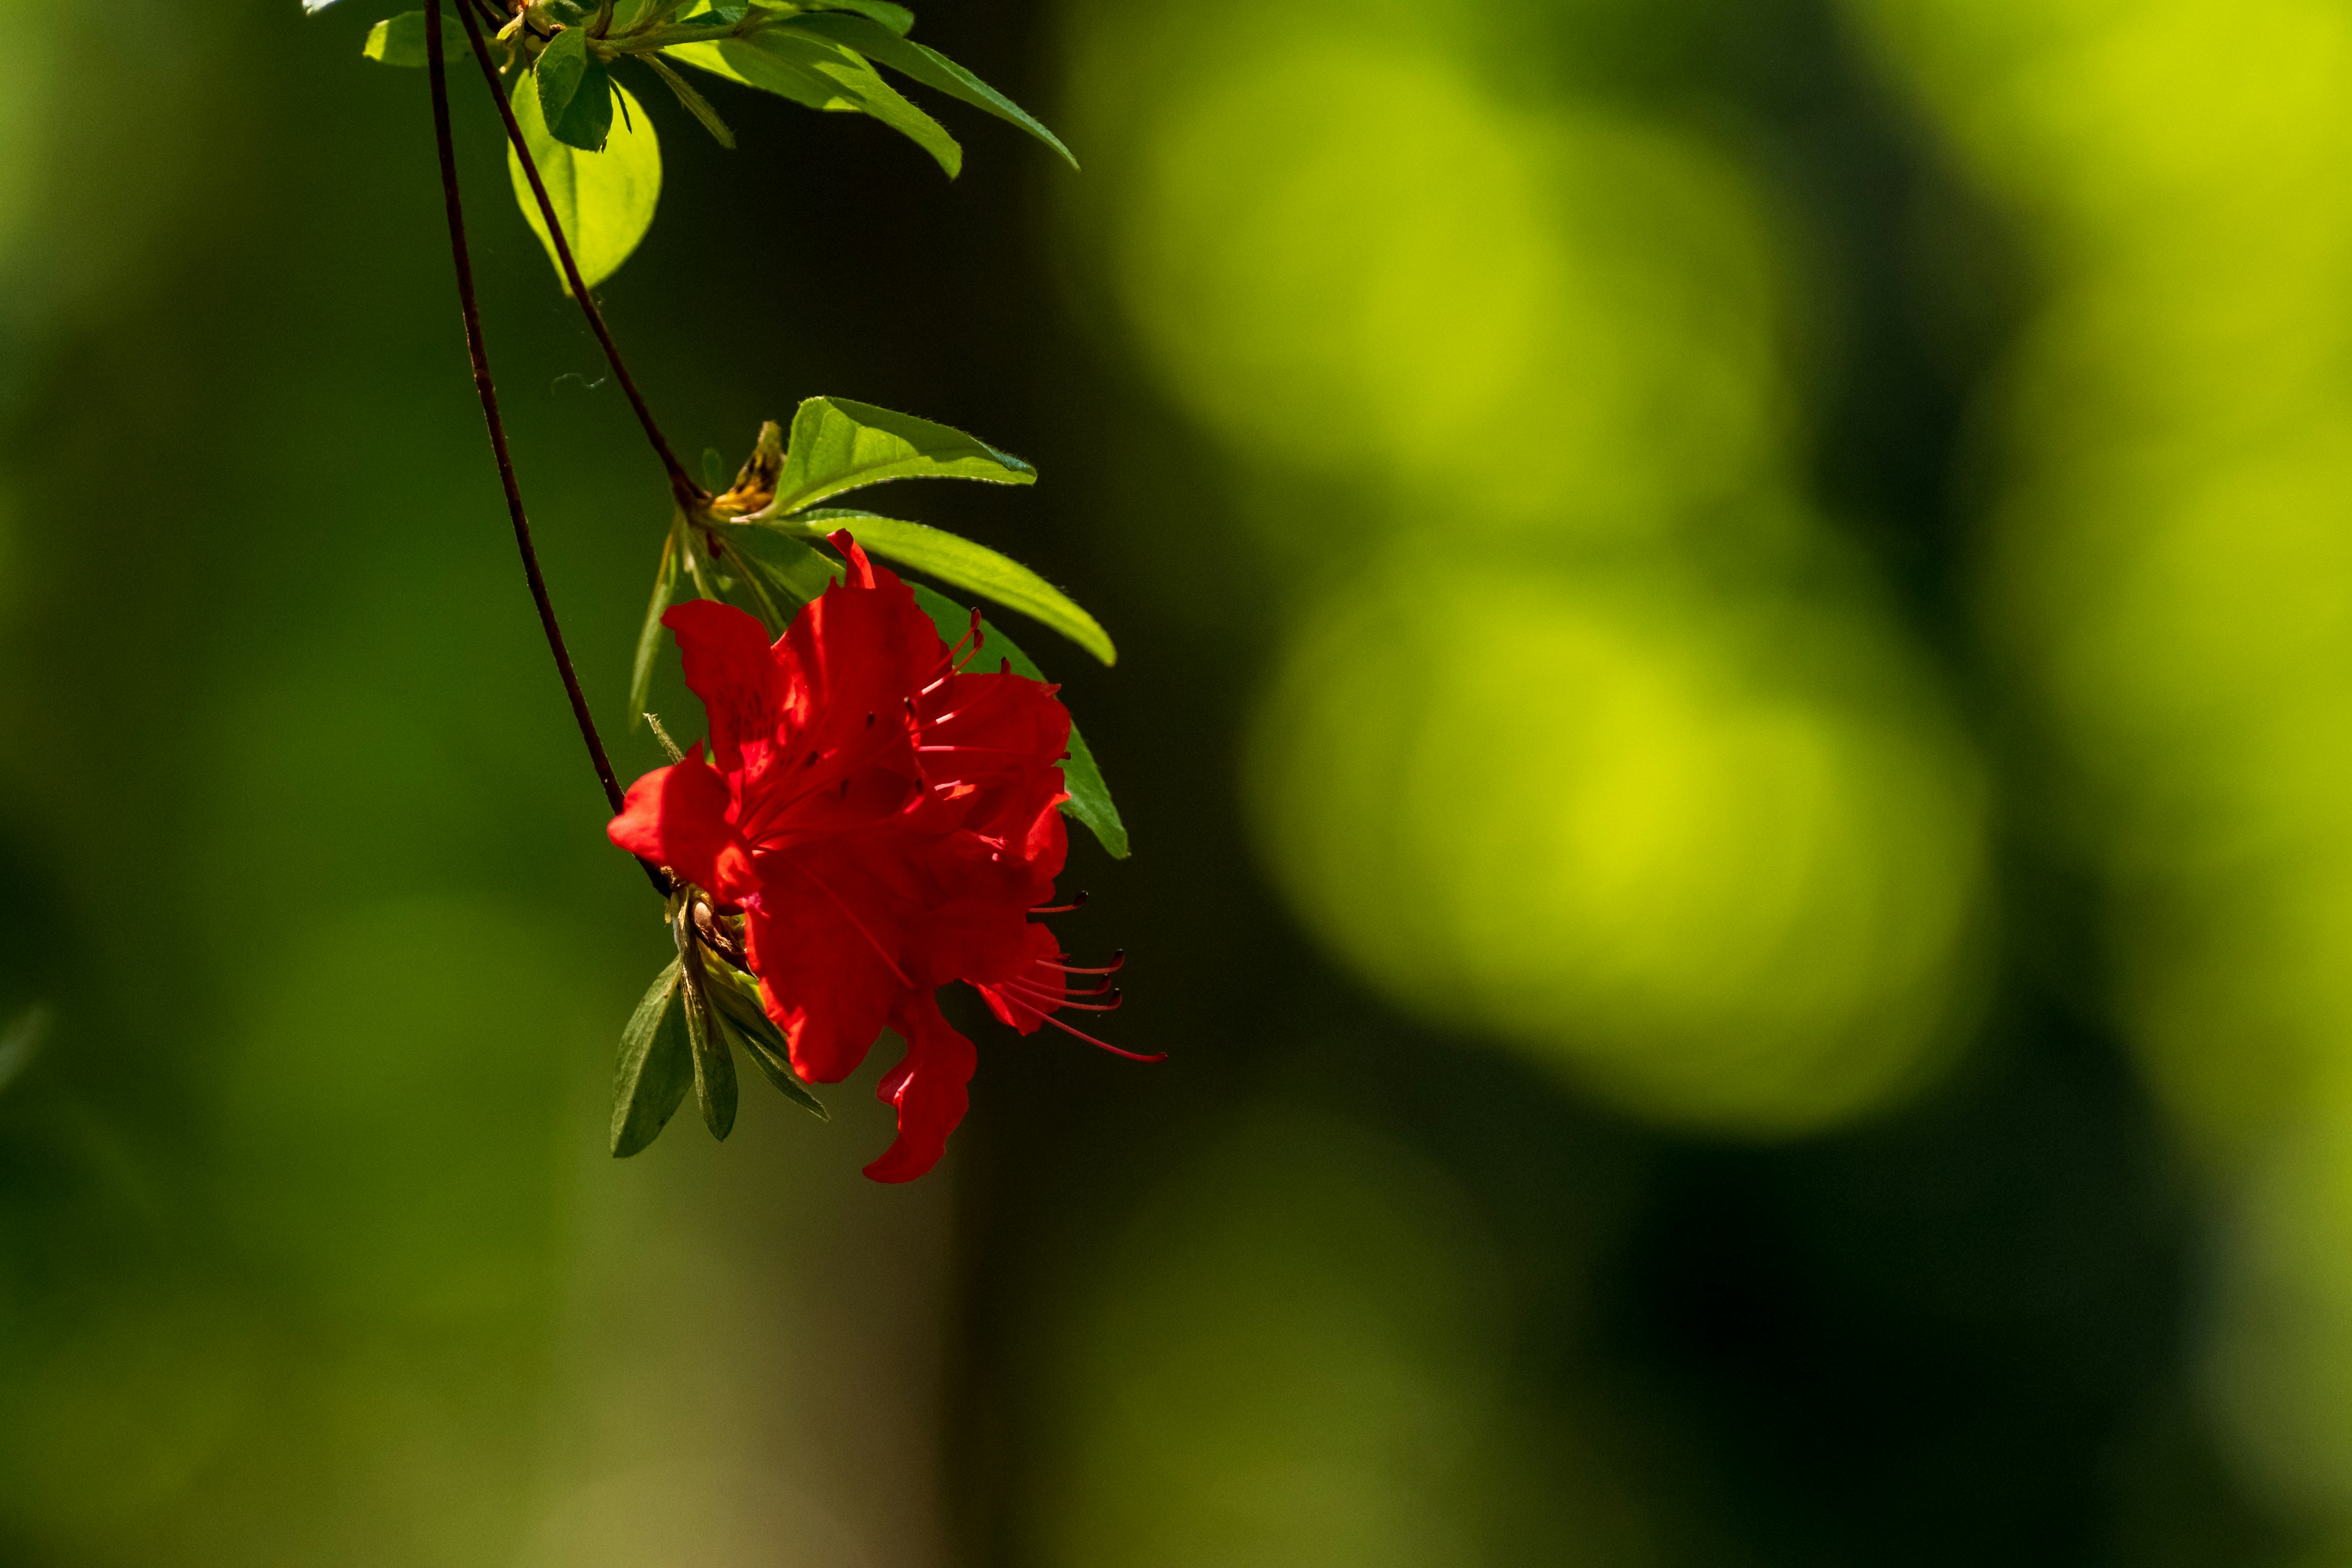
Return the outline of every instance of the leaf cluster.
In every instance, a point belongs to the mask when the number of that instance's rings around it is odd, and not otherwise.
[[[662,184],[659,137],[637,98],[615,78],[615,67],[634,61],[657,79],[689,114],[725,147],[736,145],[732,130],[679,66],[820,110],[866,115],[910,139],[952,179],[962,168],[962,146],[940,122],[883,78],[882,69],[1015,125],[1077,167],[1066,145],[1036,118],[947,56],[912,39],[913,14],[885,0],[760,0],[721,5],[709,0],[612,0],[592,6],[567,0],[534,0],[498,31],[494,42],[517,118],[588,288],[594,289],[625,261],[650,226]],[[415,67],[425,64],[425,13],[414,10],[377,22],[362,48],[366,58],[387,65]],[[523,214],[562,271],[519,157],[509,153],[510,169]],[[454,59],[468,49],[463,27],[445,13],[443,52]]]
[[[784,1038],[766,1015],[757,979],[707,952],[696,932],[691,901],[680,899],[669,921],[678,954],[657,974],[623,1029],[616,1063],[611,1146],[614,1157],[633,1156],[655,1141],[692,1089],[707,1129],[721,1141],[732,1131],[739,1103],[732,1050],[740,1048],[781,1094],[821,1120],[830,1120],[826,1110],[793,1072]]]

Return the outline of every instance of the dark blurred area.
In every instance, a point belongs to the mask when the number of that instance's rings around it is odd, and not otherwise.
[[[890,509],[983,540],[1066,585],[1119,640],[1116,668],[1023,628],[1083,723],[1135,837],[1129,861],[1074,840],[1066,942],[1130,960],[1113,1037],[1154,1068],[950,1012],[982,1045],[971,1111],[939,1173],[906,1189],[858,1178],[889,1134],[871,1061],[817,1124],[763,1094],[722,1148],[685,1121],[627,1163],[604,1146],[614,1039],[667,939],[604,816],[518,573],[458,335],[423,75],[359,58],[382,4],[131,0],[94,14],[0,0],[16,46],[0,76],[0,1562],[1085,1568],[2336,1563],[2352,1531],[2352,16],[2317,0],[2100,5],[2002,0],[1301,0],[1284,7],[1106,0],[920,9],[918,34],[1055,125],[1082,175],[999,123],[945,110],[969,156],[956,182],[874,122],[714,87],[741,147],[720,151],[652,79],[620,72],[659,126],[667,186],[651,236],[599,296],[676,445],[740,460],[761,421],[829,393],[946,421],[1037,463],[1035,489],[911,486]],[[465,75],[455,105],[489,343],[555,601],[624,773],[661,760],[624,710],[629,658],[667,515],[660,471],[509,195],[494,110]],[[670,663],[655,698],[684,740],[698,721]]]

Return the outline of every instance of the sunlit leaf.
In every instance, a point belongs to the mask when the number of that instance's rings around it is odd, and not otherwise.
[[[805,84],[814,82],[830,101],[816,106],[838,110],[845,106],[871,116],[902,133],[929,153],[951,179],[960,174],[962,159],[961,146],[939,122],[888,85],[864,57],[830,40],[773,28],[721,45],[721,52],[751,83],[805,100]]]
[[[631,1156],[652,1143],[682,1101],[692,1077],[688,1046],[674,1005],[679,987],[680,965],[675,959],[661,972],[638,1005],[624,1030],[617,1061],[611,1141],[614,1157]]]
[[[929,153],[951,178],[961,172],[961,146],[934,120],[887,83],[863,56],[822,37],[773,28],[748,37],[674,45],[662,51],[671,58],[821,110],[864,112],[896,129]]]
[[[425,16],[422,10],[401,14],[374,23],[363,45],[362,57],[390,66],[421,68],[426,62]],[[445,60],[463,58],[470,48],[462,26],[445,13],[442,48]]]
[[[661,617],[672,603],[679,575],[678,543],[675,530],[666,541],[646,616],[642,625],[634,659],[628,709],[630,728],[634,729],[646,710],[663,629]]]
[[[759,998],[756,982],[722,963],[707,965],[710,997],[758,1067],[778,1090],[821,1120],[829,1120],[829,1112],[792,1071],[786,1042],[766,1013]]]
[[[873,20],[888,28],[894,34],[903,36],[910,30],[915,19],[913,13],[902,6],[881,0],[808,0],[799,7],[803,11],[852,13]]]
[[[595,153],[604,148],[613,123],[612,82],[607,67],[589,51],[586,29],[575,26],[563,29],[541,52],[533,73],[543,122],[551,137],[573,149]]]
[[[992,550],[942,530],[861,512],[823,509],[803,512],[778,525],[823,538],[836,529],[846,529],[865,549],[1030,616],[1066,636],[1107,665],[1116,663],[1116,647],[1095,618],[1034,572]]]
[[[600,153],[582,152],[557,140],[545,128],[537,92],[520,90],[512,95],[512,107],[586,286],[593,289],[623,264],[649,228],[661,186],[661,156],[651,120],[624,87],[613,85],[623,110]],[[562,279],[562,268],[520,158],[509,148],[510,179],[527,221],[541,239]]]
[[[811,13],[793,19],[785,30],[805,32],[853,49],[878,63],[1015,125],[1055,150],[1075,170],[1078,165],[1073,154],[1054,132],[1010,100],[961,66],[935,50],[899,36],[905,29],[891,29],[865,16],[836,11]]]
[[[689,915],[683,908],[674,921],[674,931],[681,960],[679,989],[691,1058],[693,1084],[705,1124],[715,1139],[723,1141],[732,1130],[738,1106],[738,1087],[728,1040],[713,1010],[701,948],[692,931]]]
[[[1071,797],[1062,805],[1064,813],[1085,825],[1113,858],[1126,858],[1130,852],[1128,834],[1096,760],[1075,722],[1071,731],[1067,756],[1062,764],[1065,789]],[[983,643],[973,668],[995,668],[999,660],[1008,661],[1015,673],[1041,681],[1046,679],[1034,662],[992,624],[982,619]],[[908,584],[918,601],[950,644],[965,636],[970,625],[970,609],[921,584]]]
[[[1036,472],[1029,464],[951,427],[843,398],[812,397],[796,410],[775,500],[754,520],[764,521],[799,511],[831,497],[864,486],[907,478],[953,478],[1021,485],[1035,483]]]

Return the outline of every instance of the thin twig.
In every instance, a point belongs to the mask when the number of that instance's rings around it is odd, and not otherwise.
[[[630,374],[580,272],[560,221],[499,78],[488,57],[478,24],[468,11],[461,8],[459,14],[488,87],[506,127],[509,142],[537,200],[550,240],[567,281],[667,475],[675,497],[690,515],[699,510],[709,498],[688,473],[672,450]]]
[[[442,47],[440,9],[437,2],[425,7],[426,53],[437,151],[461,310],[470,362],[523,566],[549,647],[564,686],[578,727],[612,810],[617,815],[625,802],[575,674],[535,551],[499,409],[478,313],[456,164]],[[642,862],[658,890],[668,894],[670,879],[651,862]],[[472,26],[469,14],[461,9],[460,15]]]

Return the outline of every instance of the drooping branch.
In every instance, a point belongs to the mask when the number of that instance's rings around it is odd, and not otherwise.
[[[502,119],[512,149],[537,201],[551,246],[569,286],[667,476],[675,498],[693,516],[709,498],[677,458],[629,372],[575,261],[569,242],[496,68],[490,59],[479,24],[470,10],[461,7],[458,13],[488,88]],[[428,7],[429,29],[437,37],[438,20]]]
[[[425,7],[426,60],[432,96],[436,146],[464,330],[473,374],[520,553],[545,637],[565,689],[579,730],[610,806],[617,815],[625,798],[582,690],[540,565],[512,462],[480,322],[456,163],[442,47],[440,7],[436,5]],[[670,879],[651,862],[642,862],[660,892],[670,892]],[[474,27],[469,14],[462,10],[470,30]]]

